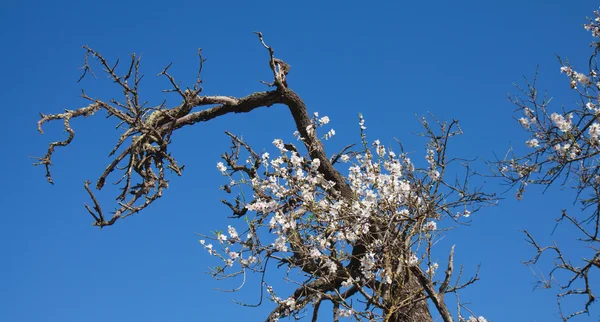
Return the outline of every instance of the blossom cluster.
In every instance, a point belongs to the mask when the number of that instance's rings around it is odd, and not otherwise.
[[[472,316],[467,320],[465,321],[468,322],[486,322],[489,321],[482,316],[476,317]]]
[[[221,259],[225,264],[216,271],[224,277],[235,276],[227,271],[237,263],[240,270],[265,270],[267,259],[272,258],[309,271],[316,276],[329,276],[334,279],[343,278],[339,292],[355,287],[364,288],[376,281],[391,285],[402,278],[408,269],[426,263],[425,271],[431,279],[440,265],[430,259],[423,261],[431,247],[419,249],[419,239],[431,246],[439,231],[440,212],[446,211],[449,215],[453,208],[460,207],[462,211],[453,219],[470,217],[471,212],[465,208],[472,202],[468,195],[462,193],[452,206],[437,204],[442,199],[435,195],[442,180],[442,174],[439,169],[443,161],[430,147],[426,154],[427,168],[417,168],[405,153],[397,154],[377,140],[370,144],[364,140],[365,122],[361,115],[359,123],[364,151],[344,154],[338,158],[347,168],[346,183],[352,191],[352,197],[341,198],[338,183],[327,179],[319,169],[323,162],[329,161],[300,155],[297,149],[277,138],[272,142],[278,153],[276,157],[267,152],[255,156],[262,170],[253,169],[243,172],[252,176],[235,180],[230,175],[235,172],[231,164],[218,163],[216,168],[236,185],[246,184],[254,196],[243,205],[249,212],[246,216],[247,227],[242,234],[230,225],[225,233],[217,232],[213,238],[221,247],[221,252],[204,240],[200,241],[210,254]],[[290,316],[303,309],[300,299],[292,297],[284,300],[273,295],[270,300],[278,305],[277,316]],[[357,271],[349,270],[353,249],[357,245],[362,245],[367,250],[360,256]],[[329,123],[329,118],[316,115],[307,131],[311,136],[320,127]],[[350,317],[360,311],[344,300],[338,313],[339,317]],[[267,284],[268,294],[274,294],[273,287]],[[383,296],[373,289],[373,296]],[[245,164],[255,164],[251,159]]]
[[[572,89],[578,92],[582,100],[581,107],[560,112],[549,112],[548,105],[552,99],[541,99],[536,90],[529,86],[530,91],[524,93],[529,97],[527,101],[516,99],[512,101],[520,107],[523,114],[518,120],[521,127],[530,133],[531,137],[525,141],[525,145],[534,150],[520,160],[508,160],[501,165],[500,173],[506,176],[510,172],[516,175],[513,179],[522,180],[522,188],[531,181],[530,176],[536,173],[543,173],[548,170],[551,176],[563,165],[585,158],[590,153],[595,153],[600,147],[600,124],[596,119],[600,112],[599,94],[600,86],[600,79],[597,69],[594,64],[589,66],[589,72],[580,72],[567,62],[561,61],[560,72],[567,76]],[[589,19],[589,23],[584,26],[586,30],[591,31],[594,37],[600,38],[599,30],[600,12],[596,11],[594,19]],[[585,171],[596,171],[589,168]]]
[[[587,30],[592,32],[593,37],[600,38],[600,14],[597,10],[593,13],[595,14],[595,18],[590,20],[588,24],[584,24],[584,28]]]

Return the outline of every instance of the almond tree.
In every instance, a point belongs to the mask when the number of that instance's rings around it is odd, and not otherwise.
[[[561,248],[557,243],[547,246],[540,245],[528,231],[524,231],[528,241],[536,251],[535,256],[525,264],[536,265],[545,254],[553,257],[552,266],[547,277],[540,278],[539,285],[545,289],[556,285],[559,290],[557,298],[561,318],[565,321],[581,314],[587,314],[595,298],[589,276],[600,268],[600,166],[598,157],[600,153],[600,124],[597,119],[600,114],[600,80],[597,57],[600,50],[600,12],[594,11],[594,18],[588,18],[588,24],[583,25],[596,39],[591,45],[593,50],[586,69],[578,71],[567,61],[563,61],[559,56],[560,72],[565,74],[572,90],[577,93],[578,103],[558,110],[550,107],[551,98],[546,95],[541,95],[536,86],[536,78],[526,84],[525,88],[518,87],[522,95],[509,97],[521,115],[517,120],[530,137],[525,143],[532,151],[524,155],[518,155],[511,150],[504,160],[497,163],[500,176],[506,179],[508,183],[517,187],[517,197],[521,198],[527,186],[533,184],[547,187],[556,183],[563,187],[573,188],[576,192],[576,202],[581,205],[581,212],[574,214],[562,210],[557,221],[571,224],[579,233],[578,239],[587,252],[587,256],[580,258],[572,258],[569,251]],[[580,310],[572,312],[564,312],[561,303],[565,298],[574,296],[584,297],[583,306]]]
[[[485,321],[484,317],[464,319],[461,313],[462,306],[457,294],[458,306],[452,314],[445,301],[445,294],[453,294],[479,279],[477,275],[461,282],[462,270],[456,270],[453,263],[454,247],[449,250],[444,272],[436,275],[439,264],[432,255],[432,247],[445,230],[469,220],[470,214],[495,201],[495,197],[471,186],[472,172],[467,161],[447,157],[449,140],[462,132],[457,121],[445,123],[435,120],[433,127],[425,118],[421,120],[427,142],[424,167],[417,166],[399,144],[397,153],[377,142],[368,143],[364,119],[359,119],[361,144],[348,146],[337,154],[327,155],[323,142],[336,134],[333,129],[320,136],[317,132],[329,123],[329,118],[308,113],[305,103],[287,84],[290,65],[274,56],[274,50],[265,43],[261,33],[256,34],[267,52],[274,81],[264,84],[271,89],[241,97],[202,95],[201,73],[204,60],[199,49],[199,70],[193,87],[182,87],[169,72],[169,65],[158,74],[167,78],[172,89],[182,100],[178,106],[146,106],[137,89],[141,79],[139,59],[135,54],[122,74],[98,52],[87,46],[83,77],[92,71],[93,57],[124,94],[123,99],[106,101],[83,94],[90,105],[58,114],[43,114],[38,124],[41,134],[43,123],[60,119],[69,135],[65,140],[51,143],[46,154],[37,164],[45,166],[48,182],[53,183],[50,169],[52,156],[56,147],[68,146],[76,134],[69,124],[72,118],[91,115],[102,110],[120,121],[123,132],[110,155],[113,159],[96,182],[95,189],[102,190],[108,177],[117,174],[121,191],[116,209],[108,214],[101,206],[87,180],[84,186],[93,204],[85,207],[94,220],[93,225],[103,228],[144,209],[161,197],[168,184],[168,169],[181,176],[183,169],[168,151],[172,133],[184,127],[207,121],[229,113],[247,113],[264,106],[282,105],[288,108],[295,123],[297,143],[273,140],[277,156],[258,152],[240,137],[228,132],[232,145],[216,166],[227,179],[221,189],[230,194],[237,192],[237,196],[223,202],[238,220],[228,227],[226,232],[218,231],[200,241],[210,254],[224,262],[212,269],[214,278],[233,278],[255,272],[262,276],[260,294],[274,303],[275,307],[265,320],[275,321],[283,317],[307,318],[317,321],[323,301],[332,302],[334,320],[344,317],[369,321],[432,321],[432,312],[437,312],[444,321],[453,321],[453,314],[460,321]],[[279,297],[267,274],[278,267],[288,273],[286,278],[298,287],[290,294]],[[452,165],[463,166],[462,177],[449,179],[448,167],[458,168]]]

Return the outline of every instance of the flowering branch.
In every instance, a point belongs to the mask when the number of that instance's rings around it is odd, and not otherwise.
[[[590,260],[584,257],[579,260],[582,266],[576,265],[565,257],[569,254],[562,251],[556,243],[552,246],[543,247],[538,245],[531,234],[525,230],[527,241],[534,247],[536,254],[532,260],[524,262],[528,265],[535,265],[544,253],[553,253],[556,257],[552,264],[548,279],[542,277],[539,282],[542,287],[549,289],[554,281],[559,286],[560,292],[557,299],[561,318],[565,321],[582,314],[588,314],[590,306],[596,300],[589,282],[590,274],[600,261],[600,167],[598,156],[600,152],[600,124],[597,120],[600,113],[600,79],[597,61],[597,56],[600,49],[600,12],[594,11],[594,18],[588,18],[588,23],[583,26],[597,39],[590,45],[594,50],[588,62],[589,72],[578,72],[570,63],[559,58],[560,72],[566,75],[571,89],[576,92],[581,103],[573,108],[564,108],[560,111],[551,111],[549,106],[553,98],[540,94],[536,86],[537,72],[532,82],[526,81],[526,88],[517,87],[522,95],[508,97],[523,115],[517,120],[531,138],[524,143],[532,151],[523,155],[518,155],[511,150],[504,159],[496,162],[497,175],[503,177],[509,185],[517,186],[517,198],[521,199],[527,186],[531,184],[540,185],[548,187],[557,181],[562,186],[570,186],[576,190],[576,199],[581,205],[581,215],[577,217],[570,215],[564,209],[557,222],[565,221],[574,226],[582,237],[578,238],[590,252]],[[561,301],[570,295],[583,295],[586,299],[583,309],[569,314],[563,312]],[[558,276],[570,276],[559,280]]]
[[[334,302],[336,316],[401,321],[432,319],[427,311],[419,311],[419,305],[430,298],[445,321],[454,321],[444,302],[444,294],[457,291],[476,281],[478,276],[461,285],[449,286],[453,271],[454,248],[450,253],[446,275],[440,283],[434,277],[438,264],[431,260],[431,250],[439,233],[436,222],[447,216],[459,223],[484,205],[495,203],[495,197],[460,182],[450,182],[443,179],[449,164],[463,160],[446,158],[448,139],[461,133],[455,120],[449,124],[438,122],[441,134],[422,119],[428,139],[427,168],[417,168],[404,152],[399,155],[375,141],[371,146],[366,140],[364,121],[361,117],[360,125],[364,151],[353,153],[353,162],[348,154],[338,156],[342,163],[352,163],[344,182],[351,190],[351,198],[346,199],[334,181],[325,179],[320,159],[311,157],[311,145],[298,131],[297,138],[305,143],[307,156],[303,157],[295,146],[276,138],[273,143],[280,155],[274,158],[267,152],[259,155],[238,137],[233,136],[231,152],[223,155],[223,161],[216,166],[229,180],[227,193],[239,188],[240,194],[236,199],[235,218],[245,208],[244,217],[249,228],[240,234],[247,237],[241,240],[237,231],[231,236],[203,236],[212,239],[222,245],[222,256],[212,245],[202,241],[211,254],[224,260],[222,278],[234,276],[236,263],[240,270],[267,271],[267,259],[272,258],[291,269],[299,269],[311,278],[297,282],[299,286],[291,296],[285,299],[276,296],[271,285],[267,289],[277,306],[266,321],[273,321],[286,316],[298,316],[309,303],[314,303],[313,317],[317,316],[322,300]],[[307,134],[316,139],[318,129],[329,123],[329,118],[315,114],[307,127]],[[427,244],[424,254],[428,259],[427,270],[420,268],[419,248],[422,243]],[[349,299],[354,296],[361,296],[366,304],[361,310]],[[253,199],[247,199],[248,189],[252,191]],[[242,146],[246,152],[247,160],[240,152]],[[265,239],[266,229],[273,235]],[[240,179],[233,178],[235,173],[243,175]],[[250,260],[259,266],[248,265]]]

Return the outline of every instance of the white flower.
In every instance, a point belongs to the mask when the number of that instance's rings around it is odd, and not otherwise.
[[[437,229],[437,225],[436,222],[432,221],[428,221],[424,226],[424,229],[428,231],[435,231]]]
[[[312,124],[310,126],[309,124],[306,128],[306,132],[310,135],[314,133],[314,128]]]
[[[527,117],[531,119],[534,118],[534,114],[532,109],[527,107],[526,106],[523,110],[523,112]]]
[[[360,260],[361,262],[362,271],[365,276],[367,279],[371,277],[376,266],[376,260],[375,255],[373,252],[369,252]]]
[[[278,251],[287,252],[288,249],[286,243],[287,242],[285,237],[281,236],[280,235],[273,245]]]
[[[588,129],[588,134],[589,132],[590,139],[594,140],[598,140],[598,138],[600,135],[600,125],[597,123],[592,123]]]
[[[419,260],[417,256],[415,254],[411,254],[407,262],[408,265],[412,267],[417,265]]]
[[[349,277],[346,281],[342,282],[341,285],[343,287],[348,287],[353,284],[354,281],[352,277]]]
[[[312,249],[310,254],[311,258],[316,259],[320,257],[321,255],[320,251],[316,248],[314,248]]]
[[[533,139],[526,141],[526,145],[531,148],[535,148],[539,146],[539,142],[538,140],[534,138],[535,139]]]
[[[205,247],[203,248],[207,249],[210,255],[216,255],[216,251],[214,250],[213,249],[213,245],[211,244],[205,244],[205,242],[204,240],[200,240],[200,243]]]
[[[281,139],[276,139],[272,142],[279,150],[283,151],[285,150],[283,142]]]
[[[337,312],[339,317],[352,317],[352,316],[354,313],[355,312],[351,309],[347,309],[340,308]]]
[[[327,133],[325,134],[324,138],[327,140],[334,136],[335,134],[336,133],[334,129],[332,129]]]
[[[319,123],[324,124],[328,124],[330,121],[329,117],[327,116],[322,117],[319,121]]]
[[[348,159],[350,159],[348,155],[344,154],[339,158],[343,161],[341,162],[346,162],[350,160]]]
[[[435,273],[439,266],[438,263],[434,262],[435,263],[430,264],[426,272],[427,274],[431,275],[435,274]]]
[[[436,169],[431,169],[428,174],[432,181],[436,181],[439,180],[440,176],[440,175],[439,171],[435,170]]]
[[[587,102],[586,104],[586,108],[590,110],[595,110],[595,104],[591,102]]]
[[[217,164],[217,168],[221,173],[226,174],[227,169],[224,165],[223,162],[218,162]]]
[[[578,82],[585,86],[591,83],[589,78],[588,76],[581,73],[576,73],[575,76]]]
[[[303,161],[304,161],[303,157],[299,156],[298,154],[294,152],[291,158],[291,162],[293,166],[298,167],[300,167],[301,166]]]
[[[469,322],[487,322],[487,318],[486,320],[483,316],[476,317],[472,316],[466,321]]]
[[[357,238],[357,237],[356,233],[352,230],[348,230],[350,231],[346,231],[344,235],[345,235],[345,239],[351,243],[355,242]]]
[[[558,113],[554,113],[550,116],[552,120],[559,129],[560,131],[565,132],[571,130],[572,126],[571,120],[572,116],[570,114],[567,120],[563,115],[556,114]]]
[[[427,150],[426,160],[429,164],[433,166],[435,164],[434,151],[430,149]]]
[[[573,71],[571,67],[563,66],[560,68],[560,72],[562,73],[566,73],[565,74],[570,77],[572,74],[573,76]]]
[[[282,302],[288,307],[293,310],[295,308],[296,302],[294,298],[291,297]]]
[[[316,158],[312,160],[311,165],[311,170],[315,171],[319,168],[321,161],[320,163],[320,159]]]
[[[228,232],[231,238],[231,239],[235,240],[238,239],[238,234],[235,228],[229,225],[228,228]]]
[[[530,127],[530,123],[529,119],[522,117],[518,119],[518,120],[522,127],[526,128],[524,129],[529,129]]]
[[[325,266],[329,269],[330,273],[335,273],[337,270],[338,269],[336,263],[331,260],[327,260],[325,264]]]
[[[269,228],[273,229],[277,227],[277,222],[275,218],[273,217],[272,216],[269,222]]]

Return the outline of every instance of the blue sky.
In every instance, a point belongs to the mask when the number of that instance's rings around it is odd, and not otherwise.
[[[591,37],[581,26],[599,3],[579,1],[430,1],[426,2],[376,1],[313,2],[309,1],[182,1],[170,4],[163,1],[4,1],[0,5],[0,30],[4,126],[0,127],[3,143],[1,201],[3,206],[0,229],[0,321],[231,321],[243,317],[247,322],[264,319],[272,307],[245,308],[232,303],[231,298],[257,302],[256,281],[239,295],[212,290],[217,287],[226,288],[232,284],[215,282],[204,272],[214,263],[198,243],[197,234],[225,228],[230,223],[218,186],[224,182],[214,166],[228,146],[225,129],[242,135],[257,148],[268,148],[275,137],[289,136],[294,131],[291,116],[279,105],[244,115],[231,115],[177,132],[172,152],[186,167],[184,177],[174,178],[164,197],[146,210],[102,231],[91,226],[92,220],[81,204],[87,201],[82,182],[96,179],[108,163],[107,155],[119,134],[103,116],[73,121],[76,139],[68,149],[57,149],[54,160],[54,187],[45,182],[43,168],[32,168],[30,156],[42,156],[49,142],[65,136],[59,124],[47,126],[43,137],[35,130],[39,112],[52,113],[84,106],[79,91],[107,99],[121,93],[105,79],[77,81],[83,61],[82,45],[90,45],[110,59],[126,58],[130,52],[143,53],[142,68],[146,76],[141,94],[154,105],[166,98],[175,105],[178,98],[160,93],[169,84],[156,76],[168,62],[175,62],[170,71],[187,85],[193,82],[197,66],[196,48],[201,47],[207,60],[203,74],[205,93],[238,96],[266,89],[258,80],[269,80],[268,57],[252,32],[261,30],[278,55],[292,66],[288,84],[306,101],[310,111],[329,116],[338,135],[329,145],[329,153],[358,140],[357,116],[360,111],[366,118],[369,138],[391,144],[395,136],[417,155],[425,153],[424,142],[410,133],[420,131],[415,116],[431,112],[443,120],[459,119],[465,134],[452,146],[453,155],[468,158],[502,155],[511,143],[522,146],[525,138],[515,121],[506,95],[524,75],[531,77],[540,64],[540,85],[556,98],[555,106],[573,104],[576,99],[568,90],[568,81],[558,71],[557,53],[581,67],[589,56]],[[519,230],[530,229],[544,244],[556,239],[577,254],[566,228],[550,236],[560,209],[572,206],[572,194],[554,187],[543,196],[534,188],[518,203],[510,191],[498,207],[484,210],[473,218],[472,226],[454,230],[439,246],[442,250],[456,243],[456,261],[471,271],[481,262],[481,281],[464,291],[461,300],[471,302],[475,312],[495,321],[557,321],[554,290],[533,290],[534,275],[519,262],[532,255]],[[108,208],[116,190],[106,189],[99,196]],[[503,187],[490,179],[489,190],[502,191]],[[580,320],[597,319],[598,309]]]

